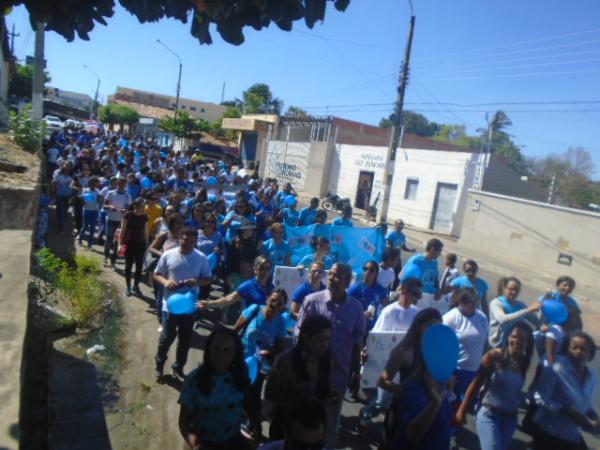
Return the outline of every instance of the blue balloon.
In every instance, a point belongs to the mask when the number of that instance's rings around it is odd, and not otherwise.
[[[448,381],[456,369],[458,364],[459,346],[459,341],[454,331],[446,325],[440,324],[434,324],[427,329],[423,337],[422,344],[422,353],[427,370],[436,382],[444,383]]]
[[[217,199],[216,195],[212,194],[208,194],[207,198],[211,203],[215,203]]]
[[[567,309],[565,305],[561,302],[557,300],[544,300],[542,306],[542,312],[545,317],[549,323],[560,324],[564,324],[568,320],[569,314]]]
[[[95,199],[95,197],[93,193],[89,192],[83,195],[83,199],[86,203],[90,203],[94,201]]]
[[[294,320],[289,312],[285,312],[281,314],[285,324],[285,328],[288,329],[295,328],[296,324],[296,320]]]
[[[255,356],[250,356],[245,359],[245,363],[247,367],[248,371],[248,373],[251,384],[253,384],[256,380],[258,374],[259,368],[259,361],[257,357]]]
[[[168,312],[174,315],[178,315],[191,314],[195,312],[196,308],[197,294],[191,290],[184,293],[175,293],[169,296],[167,300],[167,308]]]
[[[143,177],[141,181],[141,185],[143,189],[150,189],[152,186],[152,181],[147,177]]]
[[[217,178],[213,176],[211,176],[207,178],[207,184],[212,185],[216,185],[217,183]]]
[[[420,279],[422,275],[422,271],[421,271],[420,267],[415,264],[409,264],[403,269],[402,274],[402,278],[401,280],[403,281],[409,278],[413,278]]]
[[[287,195],[284,200],[286,205],[291,206],[296,204],[297,202],[296,197],[293,195]]]
[[[212,272],[216,268],[218,261],[218,255],[214,253],[211,253],[208,257],[209,266],[210,266]]]

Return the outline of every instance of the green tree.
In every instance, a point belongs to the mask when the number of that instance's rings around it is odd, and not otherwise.
[[[249,26],[257,30],[268,27],[273,21],[281,30],[290,31],[294,22],[303,19],[308,27],[312,28],[317,21],[324,21],[328,1],[322,0],[293,0],[289,1],[269,0],[241,1],[233,2],[229,0],[119,0],[120,5],[137,18],[140,23],[157,22],[166,18],[172,18],[186,24],[191,17],[191,34],[202,44],[212,44],[210,28],[215,29],[225,41],[238,46],[244,42],[243,28]],[[29,12],[31,24],[42,22],[46,23],[46,29],[59,33],[69,41],[73,41],[76,33],[81,39],[89,40],[89,34],[97,24],[107,25],[106,20],[114,15],[115,0],[87,0],[83,1],[63,0],[44,1],[36,0],[8,0],[3,3],[3,10],[23,3]],[[337,11],[345,11],[351,0],[336,0],[333,2]]]
[[[303,109],[299,107],[295,106],[289,106],[286,112],[286,116],[290,118],[299,119],[306,119],[310,117],[310,115]]]
[[[178,138],[181,140],[186,139],[200,139],[202,132],[208,132],[212,128],[210,123],[202,119],[196,119],[192,117],[185,111],[178,111],[176,119],[171,116],[169,116],[162,118],[158,126],[164,131],[173,133]]]
[[[109,104],[99,109],[99,117],[102,122],[108,125],[111,131],[117,123],[123,131],[126,125],[128,125],[131,131],[139,121],[140,115],[136,110],[126,105],[114,104]]]
[[[421,114],[410,111],[403,111],[402,116],[402,126],[404,126],[405,132],[407,132],[426,137],[433,137],[440,129],[442,126],[434,122],[429,121],[426,117]],[[392,113],[388,118],[381,118],[379,125],[380,127],[389,128],[396,122],[396,114]]]
[[[9,95],[14,96],[21,99],[30,100],[32,96],[33,74],[33,66],[29,65],[22,65],[16,64],[14,69],[11,73],[9,83]],[[44,75],[45,79],[44,82],[48,84],[51,80],[48,72],[45,70]]]
[[[527,161],[527,167],[530,178],[549,190],[554,178],[554,191],[556,199],[564,201],[570,206],[580,208],[587,208],[590,203],[600,204],[600,183],[591,180],[594,170],[594,166],[590,153],[582,147],[570,148],[561,154],[551,154],[544,158],[538,159],[531,159]]]
[[[482,138],[479,136],[471,136],[466,133],[466,127],[463,125],[441,125],[436,133],[433,137],[433,139],[443,142],[451,143],[455,145],[479,151],[482,146]]]
[[[281,114],[283,107],[283,101],[276,97],[274,97],[268,85],[263,83],[256,83],[243,92],[243,112],[246,114]]]

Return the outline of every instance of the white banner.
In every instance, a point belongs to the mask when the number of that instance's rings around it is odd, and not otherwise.
[[[400,343],[405,336],[405,332],[370,332],[367,341],[367,347],[368,361],[362,366],[361,373],[361,388],[373,388],[377,387],[378,381],[388,361],[390,353],[396,345]]]

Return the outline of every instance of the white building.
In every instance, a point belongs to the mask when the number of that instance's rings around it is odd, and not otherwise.
[[[266,145],[266,157],[263,164],[262,176],[291,182],[295,189],[314,196],[323,196],[327,190],[332,190],[342,197],[350,198],[353,206],[364,208],[365,204],[373,204],[379,195],[377,206],[381,207],[389,130],[339,119],[328,119],[328,124],[319,123],[320,135],[324,140],[307,140],[297,125],[283,124]],[[471,150],[412,135],[405,135],[403,143],[397,153],[388,214],[390,221],[400,217],[408,224],[416,227],[454,235],[459,235],[468,191],[476,182],[476,174],[480,172],[482,157]],[[308,136],[315,137],[314,123],[309,126]],[[281,140],[290,137],[299,141]]]

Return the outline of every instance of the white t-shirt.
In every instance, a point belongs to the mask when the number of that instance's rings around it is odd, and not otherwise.
[[[489,325],[486,317],[481,311],[476,310],[474,315],[470,317],[464,316],[458,308],[454,308],[443,315],[443,323],[455,331],[459,341],[459,353],[458,368],[465,370],[476,371],[480,365],[488,335]]]
[[[406,332],[412,323],[414,318],[419,310],[416,306],[411,305],[407,308],[402,307],[397,301],[391,304],[386,306],[381,312],[372,330],[378,332]]]
[[[212,276],[212,272],[207,257],[201,252],[193,248],[191,253],[183,254],[180,247],[176,247],[164,252],[159,259],[156,267],[154,273],[158,273],[168,279],[174,280],[177,282],[192,278],[197,280],[201,278],[208,278]],[[172,292],[165,287],[163,299],[163,310],[167,312],[167,307],[166,300],[172,293],[177,291],[177,289]],[[200,291],[197,285],[192,289],[197,293]]]
[[[48,162],[51,163],[57,163],[58,158],[60,153],[59,154],[59,149],[55,147],[51,147],[47,149],[47,154]]]
[[[395,278],[394,270],[392,267],[385,269],[380,266],[377,281],[378,285],[379,284],[388,290],[391,288],[391,285]]]
[[[110,190],[106,195],[104,200],[104,204],[114,206],[118,209],[115,211],[106,209],[108,219],[112,221],[121,221],[124,213],[119,210],[126,209],[132,203],[130,195],[125,191],[123,193],[119,193],[118,190]]]

